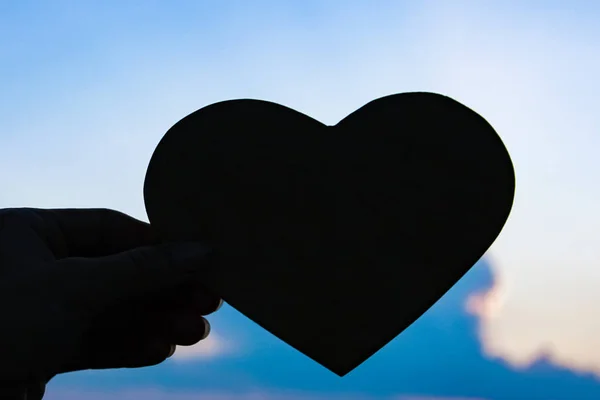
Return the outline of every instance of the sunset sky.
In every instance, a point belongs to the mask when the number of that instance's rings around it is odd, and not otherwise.
[[[406,400],[497,400],[512,399],[575,400],[600,398],[600,185],[600,4],[589,1],[377,1],[258,0],[184,1],[0,0],[0,207],[111,207],[147,221],[141,188],[152,151],[169,127],[192,111],[221,100],[253,98],[279,102],[331,125],[372,99],[399,92],[428,91],[445,94],[476,110],[492,124],[507,146],[516,168],[517,186],[514,209],[499,238],[472,271],[412,327],[346,377],[339,378],[270,335],[227,305],[210,318],[213,329],[210,337],[194,347],[179,347],[174,357],[159,366],[137,370],[86,371],[58,377],[48,387],[46,399],[251,400],[365,399]]]

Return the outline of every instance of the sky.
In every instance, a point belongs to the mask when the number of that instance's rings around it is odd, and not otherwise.
[[[142,192],[145,172],[153,150],[168,128],[188,114],[214,102],[239,98],[253,98],[278,102],[332,125],[372,99],[399,92],[429,91],[448,95],[478,112],[494,126],[510,153],[516,170],[517,186],[513,211],[500,236],[472,271],[415,324],[348,376],[340,379],[292,349],[227,305],[211,317],[212,336],[194,347],[179,347],[173,358],[158,366],[136,370],[83,371],[58,377],[49,384],[46,399],[168,399],[237,400],[364,399],[409,400],[600,399],[600,245],[600,160],[595,153],[600,149],[600,78],[600,5],[590,1],[326,1],[171,1],[145,0],[0,1],[0,207],[109,207],[147,221]]]

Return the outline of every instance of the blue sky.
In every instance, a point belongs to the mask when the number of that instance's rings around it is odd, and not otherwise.
[[[213,334],[198,346],[178,349],[174,358],[159,366],[142,370],[83,372],[60,377],[50,384],[48,398],[124,398],[127,394],[152,399],[311,399],[356,396],[391,399],[467,398],[492,399],[600,399],[600,374],[599,265],[600,197],[599,125],[600,6],[590,1],[313,1],[63,1],[0,1],[0,207],[111,207],[146,221],[142,192],[145,170],[155,146],[169,127],[192,111],[218,101],[237,98],[255,98],[279,102],[331,125],[370,100],[389,94],[410,91],[430,91],[447,94],[479,112],[496,128],[512,155],[517,175],[515,206],[505,229],[480,264],[412,328],[346,378],[337,378],[266,333],[227,306],[212,317]]]

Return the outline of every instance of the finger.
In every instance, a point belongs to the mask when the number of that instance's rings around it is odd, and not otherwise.
[[[220,309],[223,303],[219,297],[214,295],[193,282],[182,284],[156,294],[142,297],[135,299],[131,298],[107,308],[93,320],[105,327],[115,326],[119,329],[126,329],[130,331],[134,329],[154,329],[158,326],[169,324],[172,315],[183,314],[191,314],[197,317],[206,316]],[[155,321],[147,326],[144,321]]]
[[[113,343],[112,346],[105,348],[103,352],[98,351],[94,352],[95,358],[91,364],[93,369],[118,368],[135,368],[153,366],[161,363],[174,354],[175,349],[175,345],[167,342],[161,338],[147,338],[149,339],[138,341],[128,341]]]
[[[132,303],[116,306],[99,315],[90,328],[84,334],[80,349],[74,356],[63,363],[56,373],[62,373],[88,369],[122,368],[126,367],[131,368],[155,365],[163,361],[170,354],[165,355],[169,343],[172,356],[175,345],[190,346],[207,337],[210,332],[210,323],[193,311],[189,310],[169,313],[150,311]]]
[[[206,338],[210,333],[210,323],[200,315],[194,312],[188,310],[171,313],[158,318],[154,321],[159,322],[153,331],[159,333],[162,338],[171,343],[183,346],[191,346]]]
[[[141,336],[139,333],[123,334],[98,335],[98,339],[94,341],[96,345],[92,347],[87,362],[87,368],[99,369],[104,368],[131,368],[155,365],[172,356],[175,350],[175,345],[191,346],[206,338],[210,333],[210,325],[207,320],[199,316],[191,314],[179,314],[163,321],[168,329],[148,330],[145,336]]]
[[[192,299],[190,302],[190,308],[198,312],[199,314],[204,316],[209,315],[217,311],[221,308],[223,304],[223,300],[217,296],[205,289],[201,288],[202,289],[195,290],[192,294]]]
[[[98,315],[94,320],[87,338],[96,341],[112,337],[124,339],[126,337],[137,337],[142,338],[147,336],[160,337],[171,343],[184,346],[192,345],[206,338],[210,332],[210,324],[198,311],[191,307],[183,308],[163,308],[159,310],[145,306],[143,302],[130,302],[126,304],[119,304]]]
[[[146,306],[157,310],[171,311],[188,309],[202,315],[208,315],[217,311],[223,306],[223,300],[218,296],[213,293],[198,282],[186,282],[186,283],[152,297],[147,301]]]
[[[61,373],[93,369],[134,368],[151,366],[159,364],[174,354],[176,346],[168,342],[164,339],[150,336],[141,338],[137,336],[134,337],[114,336],[89,343],[89,347],[84,352],[80,353],[80,357],[71,361],[62,367]]]
[[[188,242],[184,243],[172,243],[149,247],[143,247],[113,255],[99,258],[68,258],[57,262],[54,268],[49,268],[42,278],[51,281],[46,285],[60,294],[68,307],[78,307],[82,310],[95,313],[129,299],[137,299],[153,295],[173,288],[187,281],[195,281],[199,272],[210,264],[209,256],[210,252],[206,247],[197,243]]]
[[[145,299],[138,301],[130,301],[116,305],[108,309],[96,318],[94,322],[95,328],[101,336],[137,335],[141,337],[149,334],[162,337],[168,342],[184,346],[192,345],[206,338],[210,332],[210,324],[203,316],[203,310],[208,310],[207,314],[214,311],[216,303],[210,297],[211,303],[202,303],[200,307],[189,303],[181,304],[155,304],[156,299],[149,301]],[[188,296],[193,298],[194,292],[188,292]]]
[[[43,222],[37,218],[36,214],[30,209],[6,209],[0,211],[0,247],[3,249],[0,252],[0,272],[6,277],[25,268],[30,268],[48,263],[54,261],[54,255],[49,250],[43,234],[40,233]]]
[[[98,257],[110,255],[139,247],[158,244],[159,238],[150,225],[118,211],[107,209],[36,209],[36,213],[41,216],[47,225],[48,241],[55,253],[57,258],[74,257]]]

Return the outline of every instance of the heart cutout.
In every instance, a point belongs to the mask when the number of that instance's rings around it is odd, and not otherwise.
[[[432,93],[402,93],[373,100],[332,127],[291,109],[271,102],[244,99],[219,102],[203,108],[182,119],[167,132],[153,154],[145,179],[144,196],[149,220],[165,240],[201,240],[214,248],[218,255],[217,263],[205,271],[205,284],[230,305],[285,342],[341,377],[365,361],[419,318],[471,268],[495,240],[507,220],[513,202],[515,183],[513,167],[507,150],[493,128],[478,114],[448,97]]]

